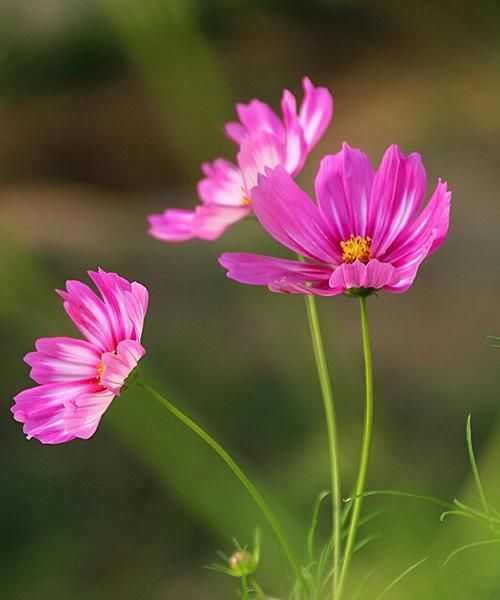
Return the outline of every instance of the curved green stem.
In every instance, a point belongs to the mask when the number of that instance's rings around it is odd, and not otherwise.
[[[334,402],[321,332],[315,298],[313,295],[307,295],[305,299],[308,319],[316,365],[322,394],[327,428],[329,446],[332,511],[333,543],[333,557],[332,598],[336,598],[338,583],[341,549],[341,488],[338,443],[337,422]]]
[[[363,498],[362,497],[365,485],[370,454],[371,446],[373,423],[373,383],[372,362],[366,303],[366,298],[360,297],[361,322],[365,368],[366,392],[365,418],[362,449],[353,503],[352,514],[351,519],[337,595],[335,600],[341,600],[342,595],[344,590],[352,556],[361,512]]]
[[[146,391],[151,395],[174,416],[205,442],[225,463],[249,493],[264,515],[275,534],[307,598],[308,594],[308,588],[299,564],[276,517],[269,506],[255,486],[225,449],[209,434],[200,426],[147,384],[139,381],[137,385]]]
[[[266,600],[266,596],[263,590],[254,577],[250,577],[250,583],[253,589],[257,594],[260,600]]]

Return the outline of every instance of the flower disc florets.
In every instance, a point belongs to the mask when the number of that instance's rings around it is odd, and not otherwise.
[[[364,238],[360,236],[354,236],[353,233],[347,241],[341,241],[340,245],[343,253],[342,258],[343,262],[348,264],[353,263],[358,260],[364,264],[367,264],[371,258],[371,238],[368,236]]]

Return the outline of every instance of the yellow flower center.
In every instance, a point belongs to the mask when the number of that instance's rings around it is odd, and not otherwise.
[[[251,199],[244,195],[242,198],[241,203],[242,201],[242,206],[247,207],[251,205]]]
[[[348,264],[353,263],[358,260],[366,265],[371,259],[371,245],[372,239],[368,236],[364,238],[360,236],[354,236],[352,233],[350,237],[347,241],[341,241],[340,244],[343,254],[342,255],[343,262]]]
[[[103,363],[100,363],[97,367],[97,374],[96,378],[99,385],[101,385],[101,377],[105,369],[105,367]]]

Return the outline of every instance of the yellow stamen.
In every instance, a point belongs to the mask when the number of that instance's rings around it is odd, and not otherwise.
[[[366,265],[371,259],[371,245],[372,239],[368,236],[364,238],[360,236],[354,236],[353,233],[347,241],[341,241],[340,244],[343,253],[342,256],[344,263],[353,263],[358,260]]]
[[[242,199],[242,206],[247,207],[251,205],[251,199],[246,196],[243,196]]]
[[[96,378],[99,385],[101,384],[101,377],[105,369],[105,367],[103,363],[100,363],[97,367],[97,374]]]

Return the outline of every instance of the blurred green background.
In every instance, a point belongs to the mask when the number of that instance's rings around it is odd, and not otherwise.
[[[270,532],[243,490],[213,455],[139,389],[115,401],[92,440],[52,448],[25,440],[9,412],[12,395],[31,384],[22,358],[37,337],[75,333],[52,290],[69,278],[83,279],[85,270],[99,266],[145,283],[152,297],[144,338],[148,353],[143,376],[224,442],[256,480],[281,517],[297,551],[303,553],[311,506],[320,490],[328,486],[327,446],[322,410],[302,299],[228,282],[216,259],[225,250],[275,251],[275,243],[252,221],[240,223],[215,243],[162,244],[146,236],[146,215],[171,206],[193,207],[200,161],[234,154],[234,147],[222,134],[223,123],[233,118],[234,102],[260,97],[277,107],[284,86],[300,94],[300,79],[305,73],[334,92],[336,115],[299,180],[309,191],[321,156],[338,150],[343,139],[367,151],[375,165],[390,142],[422,153],[432,188],[438,176],[447,180],[454,193],[452,225],[446,245],[424,265],[412,290],[401,296],[383,294],[369,301],[375,358],[376,432],[368,487],[403,489],[448,498],[471,496],[464,436],[466,414],[472,413],[479,459],[488,496],[500,508],[500,425],[497,417],[499,358],[481,334],[500,333],[499,203],[500,4],[495,0],[452,2],[349,0],[43,0],[0,0],[0,265],[3,287],[0,302],[3,408],[0,424],[0,599],[216,600],[235,597],[236,581],[201,568],[215,559],[216,549],[232,552],[231,535],[250,543],[253,527],[260,523],[264,533],[261,583],[269,593],[284,597],[291,576]],[[374,598],[393,577],[425,555],[431,557],[389,596],[399,600],[500,599],[500,547],[471,550],[443,569],[443,558],[458,545],[488,537],[478,527],[451,520],[439,523],[439,509],[413,500],[374,498],[366,501],[366,510],[384,510],[366,529],[378,537],[358,555],[353,567],[354,583],[373,571],[365,598]],[[357,303],[350,298],[320,299],[319,304],[341,422],[345,496],[353,483],[360,445],[363,399],[362,362]],[[320,521],[320,539],[324,540],[329,527],[326,513]]]

